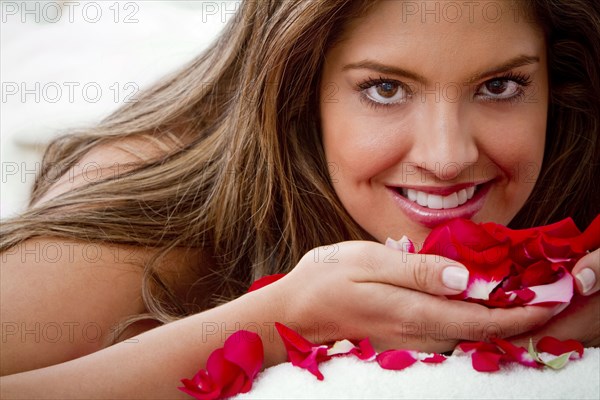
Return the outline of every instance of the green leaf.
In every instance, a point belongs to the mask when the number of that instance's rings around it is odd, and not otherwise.
[[[569,361],[569,359],[570,355],[574,352],[569,352],[563,354],[552,360],[548,361],[542,361],[545,365],[553,369],[557,370],[563,368]]]
[[[544,362],[539,358],[538,354],[534,348],[532,338],[531,337],[529,341],[528,352],[529,354],[535,361],[540,362]]]

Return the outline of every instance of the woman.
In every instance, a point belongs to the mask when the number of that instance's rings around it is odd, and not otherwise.
[[[124,107],[92,131],[59,140],[50,146],[27,213],[3,225],[2,319],[10,329],[2,359],[3,395],[33,397],[175,397],[179,378],[191,376],[232,331],[250,327],[263,338],[267,366],[285,361],[285,352],[271,325],[276,321],[292,324],[313,342],[369,336],[378,350],[396,347],[439,352],[451,350],[459,340],[479,340],[493,333],[505,337],[546,335],[579,339],[590,345],[598,344],[598,297],[599,250],[584,256],[574,269],[581,295],[567,310],[545,306],[494,309],[439,297],[463,291],[468,273],[462,264],[444,262],[433,256],[403,255],[381,244],[388,237],[406,235],[421,243],[432,226],[455,215],[523,227],[544,224],[571,215],[582,228],[598,213],[599,192],[592,179],[598,168],[600,21],[598,7],[586,1],[482,2],[482,9],[462,9],[460,17],[439,3],[440,22],[410,2],[337,1],[246,2],[215,44],[181,72],[152,88],[134,104]],[[69,327],[74,333],[50,340],[32,340],[26,331],[39,322],[41,327]],[[264,289],[239,297],[261,275],[291,271],[286,277]],[[85,173],[90,164],[105,166],[94,180]],[[59,257],[26,258],[54,247]],[[449,324],[465,327],[448,334],[440,328]],[[25,284],[33,289],[22,295]]]

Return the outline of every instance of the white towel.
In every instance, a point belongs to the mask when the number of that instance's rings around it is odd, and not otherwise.
[[[451,356],[443,364],[427,364],[419,362],[401,371],[384,370],[375,362],[365,362],[351,356],[335,358],[319,366],[325,378],[322,382],[305,370],[286,363],[269,368],[258,375],[250,392],[239,395],[235,399],[346,399],[350,398],[391,399],[503,399],[526,398],[553,399],[600,399],[600,348],[586,348],[582,359],[571,361],[561,370],[528,368],[514,363],[501,365],[501,370],[493,373],[484,373],[473,370],[470,356]]]

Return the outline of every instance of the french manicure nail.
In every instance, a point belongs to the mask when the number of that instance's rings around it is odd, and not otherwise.
[[[442,280],[445,286],[451,289],[456,290],[464,291],[467,287],[468,280],[469,274],[468,270],[459,267],[451,266],[447,266],[442,273]]]
[[[596,278],[594,272],[589,268],[585,268],[578,273],[575,277],[579,283],[583,295],[590,291],[596,282]]]

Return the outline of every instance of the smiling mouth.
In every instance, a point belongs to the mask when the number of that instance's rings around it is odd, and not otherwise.
[[[387,186],[395,202],[404,213],[415,222],[430,228],[454,218],[471,218],[483,208],[487,194],[493,185],[494,179],[477,183],[473,182],[446,187],[418,186],[409,187],[393,186]]]
[[[409,188],[403,188],[399,187],[395,189],[398,193],[412,202],[424,207],[437,210],[442,209],[451,209],[456,208],[464,204],[469,200],[473,198],[474,194],[478,191],[481,185],[473,185],[450,193],[446,195],[429,193]]]

